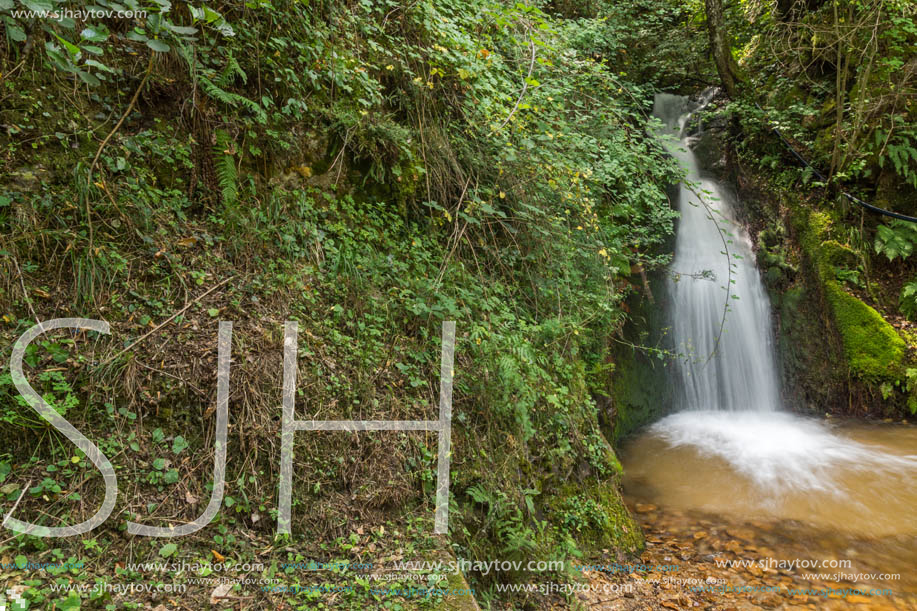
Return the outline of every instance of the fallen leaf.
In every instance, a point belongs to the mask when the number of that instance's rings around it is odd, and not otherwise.
[[[212,592],[210,598],[210,604],[215,605],[220,603],[222,599],[227,598],[228,592],[232,589],[233,585],[232,583],[224,583],[217,586]]]

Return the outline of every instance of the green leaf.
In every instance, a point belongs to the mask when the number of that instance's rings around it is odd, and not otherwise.
[[[7,22],[7,33],[10,39],[14,41],[19,42],[25,41],[27,37],[24,31],[20,28],[16,26],[11,25]]]
[[[91,87],[95,87],[101,84],[101,81],[97,78],[84,70],[77,70],[76,75],[81,78],[79,79]]]
[[[170,46],[158,39],[152,40],[147,40],[146,45],[154,51],[164,53],[170,51]]]
[[[13,0],[0,0],[0,10],[11,10],[14,6],[14,4]]]
[[[144,31],[138,28],[134,29],[126,34],[126,38],[133,41],[140,42],[145,42],[149,41],[149,39],[144,32]]]
[[[50,1],[44,0],[23,0],[22,3],[26,8],[32,11],[39,12],[49,12],[53,10],[53,5]]]
[[[215,308],[211,308],[207,310],[208,315],[211,317],[217,317],[220,313],[219,309]]]
[[[101,63],[96,60],[91,59],[87,59],[84,63],[86,65],[91,66],[109,73],[116,73],[115,70]]]
[[[192,36],[198,33],[198,29],[194,27],[182,26],[175,25],[170,23],[166,23],[167,27],[172,32],[181,36]]]
[[[100,80],[89,72],[78,70],[77,74],[82,81],[91,86],[97,86],[100,84]]]
[[[74,591],[68,592],[67,598],[63,600],[59,600],[55,602],[55,609],[62,611],[78,611],[81,607],[81,598],[79,594]]]
[[[153,466],[156,470],[160,470],[160,471],[164,470],[166,463],[165,459],[163,458],[158,458],[153,461]]]
[[[180,454],[183,450],[187,448],[189,444],[186,441],[182,436],[178,436],[173,440],[172,449],[173,453]]]
[[[94,25],[87,27],[81,31],[81,37],[86,40],[92,42],[104,42],[108,37],[108,33],[104,26]]]
[[[81,53],[79,47],[73,44],[56,34],[54,34],[57,39],[61,42],[70,54],[71,56],[78,57]]]
[[[159,551],[159,555],[165,558],[172,556],[177,550],[177,545],[174,543],[168,543],[163,546]]]

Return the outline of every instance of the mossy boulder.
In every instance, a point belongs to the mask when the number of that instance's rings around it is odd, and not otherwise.
[[[890,324],[874,309],[843,290],[836,281],[829,281],[825,286],[827,300],[831,307],[836,325],[844,343],[844,350],[851,372],[863,379],[869,381],[900,380],[903,374],[903,363],[906,352],[905,343]]]
[[[844,352],[850,372],[861,380],[873,383],[898,382],[903,378],[906,344],[895,330],[876,310],[844,290],[835,278],[834,266],[855,264],[856,256],[851,249],[829,238],[832,219],[825,213],[799,210],[793,222],[802,235],[801,243],[823,288],[824,294],[835,326],[843,342]]]
[[[590,486],[584,486],[570,483],[560,487],[551,497],[545,508],[558,516],[561,523],[571,537],[577,541],[583,551],[589,553],[605,548],[615,548],[624,553],[634,554],[643,550],[645,543],[641,529],[630,513],[623,501],[615,477]],[[588,541],[588,545],[581,544]]]
[[[820,243],[820,248],[823,260],[828,264],[834,266],[845,266],[851,268],[856,267],[858,257],[855,251],[848,246],[840,243],[835,240],[827,240]]]

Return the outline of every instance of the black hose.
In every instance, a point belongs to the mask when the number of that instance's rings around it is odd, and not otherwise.
[[[841,194],[850,201],[876,213],[900,220],[917,223],[917,218],[905,215],[884,209],[878,207],[868,203],[842,190]],[[822,182],[827,182],[827,178],[796,151],[793,147],[776,127],[770,125],[770,128],[778,137],[792,154],[805,166],[811,169],[814,175]],[[757,102],[755,104],[760,111],[765,112]]]

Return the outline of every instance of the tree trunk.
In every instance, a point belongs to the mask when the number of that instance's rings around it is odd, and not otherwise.
[[[734,100],[737,96],[737,67],[731,53],[731,46],[723,22],[723,13],[722,0],[705,0],[707,26],[711,48],[719,77],[728,96]]]

